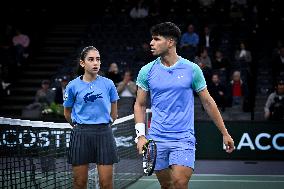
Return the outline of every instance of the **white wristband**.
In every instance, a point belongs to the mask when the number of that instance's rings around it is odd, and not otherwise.
[[[136,123],[135,125],[136,135],[137,135],[135,139],[136,144],[138,141],[138,137],[143,136],[145,136],[145,124],[143,123]]]

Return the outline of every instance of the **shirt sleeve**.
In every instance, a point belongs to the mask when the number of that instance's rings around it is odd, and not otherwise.
[[[110,84],[111,84],[109,95],[110,95],[110,102],[112,103],[118,100],[119,98],[117,90],[113,82],[111,80]]]
[[[69,85],[68,84],[64,92],[63,101],[64,99],[63,106],[66,107],[73,107],[75,100],[75,95],[73,91],[71,86]]]
[[[203,73],[199,66],[196,64],[192,64],[194,65],[193,68],[193,78],[192,87],[194,91],[199,92],[203,90],[207,86],[206,83]]]
[[[149,86],[147,80],[148,69],[145,68],[147,67],[142,67],[138,74],[136,82],[136,85],[143,89],[143,90],[147,91],[149,90]]]

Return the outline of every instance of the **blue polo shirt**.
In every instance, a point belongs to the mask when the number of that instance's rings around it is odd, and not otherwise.
[[[63,104],[65,108],[66,107],[72,108],[71,118],[73,123],[86,124],[96,124],[109,123],[111,120],[110,112],[111,110],[111,104],[119,99],[119,97],[115,86],[113,82],[109,79],[98,75],[95,81],[90,82],[86,82],[79,78],[82,76],[80,76],[69,82],[66,88],[64,95],[64,100]]]
[[[198,65],[183,58],[179,57],[178,61],[171,67],[167,67],[162,64],[160,57],[144,66],[140,69],[137,79],[137,85],[146,91],[150,91],[152,116],[151,125],[148,133],[149,137],[157,141],[162,141],[172,142],[179,141],[188,141],[195,144],[194,129],[194,96],[193,91],[199,92],[205,88],[206,88],[206,83],[202,72]]]

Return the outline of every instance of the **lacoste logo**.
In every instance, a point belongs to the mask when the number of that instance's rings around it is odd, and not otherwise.
[[[98,94],[91,94],[95,92],[94,91],[92,92],[88,93],[84,96],[85,97],[83,98],[86,104],[88,101],[93,102],[97,99],[99,98],[103,98],[102,95],[102,93]]]

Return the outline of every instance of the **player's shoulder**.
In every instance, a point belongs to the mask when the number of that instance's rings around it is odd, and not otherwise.
[[[78,84],[80,80],[80,77],[82,76],[79,76],[75,78],[70,81],[69,82],[67,86],[71,87],[74,86],[78,85]]]
[[[197,67],[199,66],[195,63],[189,60],[182,57],[180,57],[180,62],[184,65],[186,65],[194,68],[194,67],[198,66]]]
[[[99,81],[107,84],[114,84],[112,80],[104,76],[98,75],[98,77]]]
[[[107,82],[112,82],[112,80],[104,76],[100,75],[98,75],[99,80]]]
[[[150,62],[143,66],[140,70],[140,72],[149,72],[153,66],[159,62],[160,60],[160,58],[156,58],[156,59]]]
[[[194,72],[197,72],[202,69],[195,63],[191,61],[184,58],[180,57],[180,61],[182,64],[183,65],[184,65],[189,68]]]

